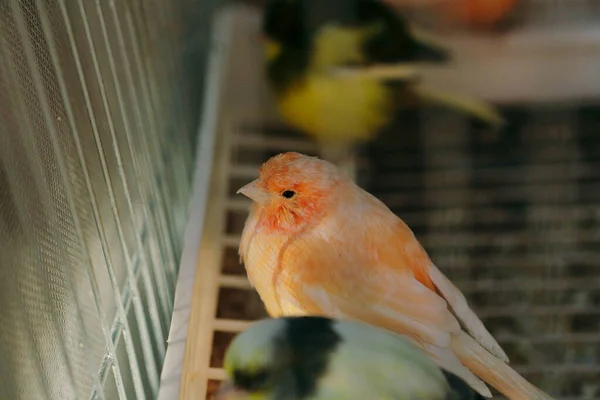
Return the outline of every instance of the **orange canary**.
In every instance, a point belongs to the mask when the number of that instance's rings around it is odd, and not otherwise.
[[[327,161],[290,151],[271,158],[260,169],[260,177],[237,191],[254,200],[242,234],[239,252],[247,270],[249,280],[256,289],[271,316],[315,315],[358,320],[403,334],[423,350],[443,368],[460,377],[483,396],[491,397],[491,393],[483,380],[512,400],[553,399],[527,381],[508,365],[508,357],[469,306],[463,295],[433,263],[408,226],[375,197],[359,187],[335,166]]]

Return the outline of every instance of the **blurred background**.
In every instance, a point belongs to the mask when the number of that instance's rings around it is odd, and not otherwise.
[[[319,145],[280,120],[264,77],[259,30],[263,1],[164,0],[0,0],[0,379],[0,399],[157,399],[173,311],[177,309],[175,290],[190,208],[194,165],[199,165],[198,129],[213,111],[219,114],[218,129],[211,134],[227,136],[225,156],[227,190],[220,240],[218,295],[213,325],[205,327],[205,344],[211,348],[207,399],[216,387],[224,349],[247,322],[266,315],[259,298],[248,284],[236,251],[249,204],[234,192],[256,176],[259,165],[272,155],[290,150],[319,155]],[[500,131],[484,128],[453,112],[430,109],[403,113],[372,142],[356,150],[357,182],[382,200],[412,228],[436,264],[463,291],[476,312],[504,348],[518,372],[558,399],[600,400],[600,77],[600,3],[594,0],[498,0],[485,7],[485,0],[387,0],[391,5],[440,36],[455,53],[452,66],[424,71],[424,81],[479,97],[498,107],[508,124]],[[204,93],[215,77],[207,72],[210,50],[224,50],[219,104],[209,107]],[[229,8],[226,45],[211,37],[216,10]]]

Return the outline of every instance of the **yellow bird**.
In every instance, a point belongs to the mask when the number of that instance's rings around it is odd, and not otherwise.
[[[269,0],[263,17],[262,32],[266,40],[266,77],[275,95],[279,112],[287,123],[313,138],[339,156],[343,156],[349,146],[371,140],[384,128],[393,122],[399,109],[441,106],[455,110],[498,128],[504,120],[493,107],[481,101],[428,88],[419,82],[417,62],[443,63],[449,61],[450,55],[426,33],[410,24],[401,16],[382,2],[373,0]],[[395,65],[391,72],[365,73],[366,68]]]

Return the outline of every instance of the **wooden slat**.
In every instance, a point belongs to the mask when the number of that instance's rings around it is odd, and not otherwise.
[[[224,275],[219,276],[219,285],[224,288],[246,289],[251,290],[252,286],[246,276]]]
[[[208,370],[207,379],[213,380],[217,380],[221,381],[225,379],[226,377],[226,373],[224,369],[222,368],[209,368]]]
[[[237,333],[245,330],[251,325],[253,321],[248,321],[225,319],[216,319],[213,326],[216,331]]]
[[[241,234],[228,234],[223,237],[222,241],[224,245],[231,247],[238,248],[240,242]]]

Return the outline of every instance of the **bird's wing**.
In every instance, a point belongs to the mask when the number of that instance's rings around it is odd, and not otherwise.
[[[369,276],[365,274],[347,285],[340,284],[334,281],[320,281],[312,284],[299,272],[293,279],[292,284],[276,288],[281,298],[290,298],[293,304],[298,304],[306,311],[337,317],[349,317],[389,329],[406,335],[423,346],[430,345],[442,348],[449,348],[451,332],[460,332],[460,325],[454,316],[448,311],[446,301],[429,290],[419,282],[407,275],[401,276],[390,274],[384,277],[379,274]],[[323,268],[329,264],[323,264]]]
[[[464,325],[469,334],[487,350],[507,363],[508,357],[477,316],[469,306],[463,294],[433,263],[408,226],[401,220],[396,217],[396,223],[391,224],[392,228],[389,233],[389,239],[384,241],[390,245],[384,245],[378,258],[381,263],[392,266],[399,271],[404,271],[408,266],[417,280],[446,301],[446,309],[459,319]],[[373,224],[369,224],[367,229],[373,229]],[[372,235],[381,231],[375,230]]]

